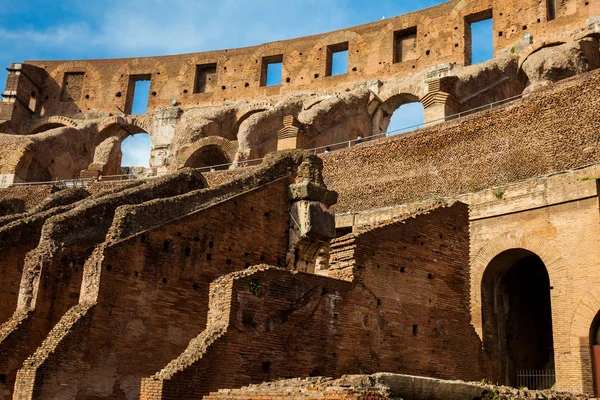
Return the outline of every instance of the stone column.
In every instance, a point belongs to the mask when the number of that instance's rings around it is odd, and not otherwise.
[[[162,107],[155,110],[153,114],[152,132],[150,133],[152,146],[151,149],[150,168],[155,172],[161,173],[167,171],[170,165],[172,152],[172,146],[174,139],[176,126],[181,110],[177,107]]]
[[[449,75],[453,67],[452,64],[442,64],[427,70],[425,81],[426,94],[420,100],[423,105],[425,114],[424,117],[425,127],[430,126],[445,121],[447,117],[458,113],[460,109],[460,105],[451,93],[454,82],[456,78]]]
[[[301,149],[306,147],[307,143],[306,137],[303,134],[302,125],[294,118],[296,117],[289,115],[291,116],[285,116],[283,120],[284,127],[278,131],[278,139],[277,150]]]

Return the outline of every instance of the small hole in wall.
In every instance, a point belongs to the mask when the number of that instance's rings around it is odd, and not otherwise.
[[[540,17],[539,19],[538,17],[537,22],[540,23],[541,21]]]
[[[522,30],[525,30],[523,31],[527,30],[527,26],[525,24],[523,27],[522,25]]]
[[[5,374],[0,374],[0,383],[2,384],[6,384],[7,375]]]
[[[455,47],[459,47],[459,44],[457,43],[456,42]]]
[[[428,279],[432,280],[434,277],[435,276],[431,273],[428,274]]]
[[[194,237],[193,241],[194,239],[194,242],[199,242],[200,238],[199,240],[199,237]]]
[[[188,247],[186,247],[185,250],[185,256],[189,257],[191,253],[191,249]]]
[[[287,77],[286,79],[286,83],[290,83],[291,82],[291,78]]]
[[[157,96],[157,92],[154,91],[150,94],[152,94],[152,96]]]
[[[269,217],[270,215],[270,213],[269,212],[265,212],[264,215],[265,217]]]
[[[177,232],[177,236],[180,237],[182,236],[182,233],[181,232]]]
[[[196,283],[195,282],[192,286],[193,290],[196,291],[199,289],[199,285]]]
[[[188,92],[188,90],[186,89],[182,92],[185,94],[189,93]]]
[[[135,271],[134,274],[135,277],[138,277],[139,276],[139,272],[137,271]]]
[[[502,37],[503,36],[503,32],[501,30],[498,34],[499,37]]]
[[[165,242],[164,240],[163,247],[163,251],[167,252],[169,249],[170,244],[168,240],[166,240]]]
[[[413,336],[417,336],[418,332],[418,325],[413,325],[412,328],[412,334]]]
[[[314,74],[314,78],[317,79],[315,78],[319,78],[319,74]]]
[[[270,371],[271,367],[271,362],[267,361],[263,361],[265,362],[262,362],[262,371],[266,373]]]
[[[231,265],[232,264],[232,260],[231,259],[227,259],[226,262],[227,265]]]
[[[89,95],[85,95],[85,99],[89,99],[91,97]]]
[[[401,267],[400,270],[401,273],[405,273],[406,270],[405,267]]]
[[[109,271],[113,270],[112,269],[112,264],[111,266],[110,264],[106,266],[106,270]]]
[[[249,256],[250,253],[249,252],[245,252],[244,255],[244,256],[248,257],[246,256]]]
[[[244,86],[247,87],[251,86],[250,85],[247,81]]]
[[[431,53],[431,51],[429,50],[428,51],[427,49],[426,54],[428,57]]]
[[[147,236],[144,234],[142,234],[141,237],[141,243],[146,243],[147,240]]]
[[[265,257],[264,254],[260,256],[260,260],[261,262],[265,261]]]
[[[212,259],[212,255],[209,253],[207,253],[206,256],[206,260],[209,261]]]
[[[167,284],[167,278],[162,278],[162,282],[163,284]]]
[[[354,72],[358,71],[357,70],[357,67],[353,67],[352,70]]]
[[[221,88],[223,90],[227,89],[225,88],[227,87],[223,85]]]
[[[208,246],[210,247],[208,248],[213,248],[214,246],[214,245],[213,241],[209,241]]]
[[[381,300],[379,299],[377,299],[377,305],[380,306],[381,304]]]
[[[586,2],[584,3],[586,7],[587,6],[589,5],[589,2]]]
[[[118,92],[114,95],[117,97],[121,97],[122,96],[121,92]]]

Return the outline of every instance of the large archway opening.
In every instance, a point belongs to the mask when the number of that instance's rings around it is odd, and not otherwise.
[[[482,314],[484,346],[494,361],[494,378],[501,383],[516,387],[525,386],[531,389],[543,389],[550,388],[555,384],[554,365],[554,348],[553,341],[550,284],[548,272],[541,258],[528,250],[520,249],[512,249],[499,254],[489,264],[484,274],[482,284]]]
[[[184,167],[195,168],[208,168],[216,170],[227,170],[231,161],[223,149],[219,145],[207,145],[200,148],[191,155],[185,163]]]
[[[419,101],[418,97],[410,94],[400,94],[390,98],[383,103],[376,112],[373,118],[373,131],[374,135],[387,133],[388,136],[391,136],[412,131],[423,127],[425,118],[423,105]]]
[[[600,310],[594,320],[591,327],[590,334],[590,340],[592,355],[592,368],[594,384],[594,392],[596,398],[600,398]]]

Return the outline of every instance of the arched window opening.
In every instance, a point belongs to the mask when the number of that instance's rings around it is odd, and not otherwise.
[[[122,154],[121,159],[121,167],[131,169],[131,168],[140,169],[145,169],[149,168],[149,164],[151,149],[151,144],[150,135],[146,133],[142,133],[129,136],[121,142],[121,150]],[[133,171],[124,171],[124,173],[133,173]],[[137,172],[144,172],[142,171],[134,171]]]
[[[488,266],[484,274],[482,284],[482,309],[484,346],[497,363],[498,376],[492,377],[500,382],[514,387],[525,386],[531,389],[549,389],[555,384],[554,367],[554,354],[549,276],[543,261],[535,254],[523,249],[513,249],[496,256]]]
[[[196,168],[209,168],[216,170],[226,170],[230,166],[226,165],[231,162],[221,147],[217,145],[207,145],[202,147],[192,154],[185,164],[185,167]]]
[[[59,123],[49,123],[40,126],[31,131],[30,134],[36,134],[48,131],[49,130],[58,128],[63,127],[67,126],[66,125]]]
[[[402,104],[390,117],[387,131],[390,135],[394,135],[409,132],[424,127],[424,106],[419,102],[411,102],[413,103]]]

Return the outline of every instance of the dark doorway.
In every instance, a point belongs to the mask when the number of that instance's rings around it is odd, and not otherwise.
[[[600,310],[595,318],[591,328],[590,334],[590,338],[592,354],[593,375],[594,381],[594,389],[596,398],[600,398]]]
[[[228,169],[230,161],[224,151],[217,145],[207,145],[198,150],[189,158],[185,164],[185,167],[196,168],[208,168],[216,170],[224,170]]]
[[[554,356],[549,275],[543,262],[536,254],[523,249],[514,249],[502,253],[494,258],[484,273],[482,285],[482,307],[484,346],[495,362],[496,378],[499,382],[513,386],[527,386],[531,389],[550,388],[554,383]]]

